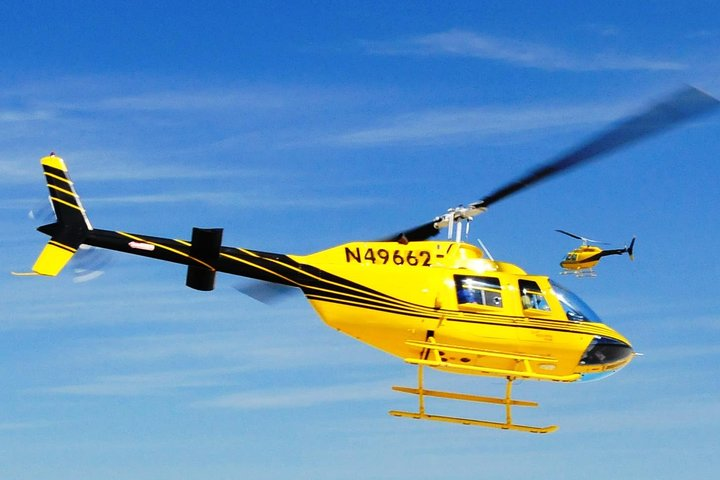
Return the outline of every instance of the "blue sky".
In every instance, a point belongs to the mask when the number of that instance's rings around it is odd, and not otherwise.
[[[38,159],[53,150],[64,158],[95,227],[188,239],[192,226],[225,227],[225,244],[288,253],[308,253],[347,241],[376,238],[428,220],[455,205],[475,201],[502,184],[687,83],[720,96],[720,15],[714,2],[407,2],[215,2],[159,2],[14,2],[4,5],[0,45],[0,175],[2,190],[0,263],[5,271],[28,269],[46,240],[27,211],[42,211],[47,196]],[[222,277],[212,294],[186,289],[182,267],[112,254],[105,274],[92,282],[74,283],[71,269],[56,279],[0,277],[0,477],[17,479],[324,478],[331,479],[438,478],[578,478],[578,472],[641,479],[714,476],[720,465],[715,452],[720,424],[718,263],[712,249],[720,233],[716,216],[720,114],[698,120],[500,202],[473,223],[472,236],[482,238],[495,257],[558,280],[558,261],[575,243],[553,231],[559,228],[622,245],[637,234],[636,259],[606,258],[596,279],[561,278],[645,356],[603,382],[565,385],[524,382],[515,388],[517,397],[541,401],[541,409],[515,414],[519,422],[561,425],[553,436],[537,436],[395,419],[386,410],[412,407],[412,400],[390,391],[391,385],[413,383],[414,368],[326,328],[299,295],[270,308],[236,292],[236,278]],[[503,392],[498,380],[429,373],[432,387],[491,394]],[[484,414],[461,406],[455,414]]]

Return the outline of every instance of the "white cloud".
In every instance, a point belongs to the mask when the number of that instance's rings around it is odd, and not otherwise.
[[[178,389],[201,388],[235,385],[237,381],[228,377],[242,370],[238,368],[214,368],[206,369],[156,372],[146,373],[101,376],[91,382],[57,386],[34,390],[39,393],[87,396],[128,396],[155,395],[167,393]]]
[[[33,122],[51,120],[55,116],[53,112],[46,110],[40,110],[30,109],[28,110],[0,110],[0,122],[14,123],[15,122]]]
[[[484,138],[490,136],[515,134],[534,131],[546,131],[553,128],[574,127],[600,122],[607,122],[616,118],[621,110],[619,105],[576,105],[572,106],[540,106],[521,108],[480,107],[476,108],[432,110],[408,113],[380,121],[380,126],[356,129],[325,138],[326,143],[345,146],[358,146],[412,143],[436,144],[449,143],[460,140],[466,141],[470,138]]]
[[[61,114],[100,114],[119,115],[133,112],[146,113],[167,113],[177,116],[184,112],[194,114],[223,111],[262,113],[272,113],[294,111],[307,114],[307,107],[318,108],[345,103],[350,99],[356,99],[358,93],[336,88],[316,88],[296,85],[270,84],[246,84],[230,83],[215,85],[206,82],[200,85],[185,82],[180,78],[148,78],[129,80],[116,76],[109,77],[75,76],[59,79],[49,84],[30,80],[22,85],[7,85],[0,93],[0,102],[10,104],[12,108],[0,109],[0,121],[46,120],[55,118]]]
[[[584,26],[583,29],[590,32],[602,37],[618,37],[621,32],[617,26],[608,24],[591,23]]]
[[[41,421],[26,421],[22,422],[10,422],[0,423],[0,432],[4,432],[24,430],[30,430],[35,429],[46,428],[52,425],[52,423]]]
[[[204,334],[177,334],[104,340],[96,343],[83,340],[75,350],[65,351],[66,360],[81,364],[101,362],[106,365],[118,364],[126,368],[133,364],[143,370],[133,373],[97,375],[87,381],[34,389],[31,393],[79,396],[147,396],[172,394],[180,390],[195,389],[206,391],[220,387],[226,388],[239,385],[258,372],[276,372],[284,375],[288,372],[311,368],[326,368],[328,357],[336,358],[335,366],[366,366],[374,363],[377,356],[367,355],[347,356],[347,347],[314,343],[312,347],[288,343],[282,344],[249,342],[246,335],[235,332]],[[196,405],[214,407],[248,408],[295,406],[355,399],[386,398],[390,381],[346,386],[257,391],[226,395],[200,402]],[[148,371],[147,366],[191,359],[193,364],[207,362],[218,367]],[[294,403],[284,403],[292,398]]]
[[[39,163],[31,165],[36,168],[28,167],[28,162],[9,160],[0,160],[0,178],[2,178],[4,183],[26,182],[31,181],[34,179],[39,182],[43,182],[42,173],[39,166]],[[8,205],[4,205],[6,208]]]
[[[624,406],[614,405],[613,408],[600,409],[593,411],[593,417],[603,421],[587,422],[587,412],[582,412],[562,415],[558,422],[566,428],[571,429],[581,430],[589,434],[621,431],[631,428],[636,431],[651,432],[670,432],[685,428],[691,430],[695,429],[716,427],[720,426],[720,403],[713,395],[684,395],[679,398],[653,398],[644,403]],[[698,414],[697,407],[702,405],[702,415]]]
[[[215,191],[206,192],[197,191],[193,192],[164,193],[97,197],[84,197],[83,201],[87,204],[109,203],[114,205],[127,204],[174,204],[189,202],[205,205],[224,206],[230,206],[245,209],[263,210],[288,209],[312,209],[321,208],[325,210],[338,210],[349,208],[371,206],[387,204],[388,201],[366,195],[346,195],[341,196],[321,195],[309,195],[305,192],[302,197],[289,195],[288,193],[254,192],[245,191],[241,193],[230,191]]]
[[[112,92],[97,92],[97,97],[81,98],[73,97],[71,101],[48,101],[46,105],[57,110],[77,112],[166,112],[176,114],[187,111],[248,110],[275,110],[287,107],[296,99],[304,96],[295,97],[287,94],[281,89],[266,89],[220,88],[215,90],[211,89],[163,90],[148,91],[125,95]]]
[[[616,70],[682,70],[687,67],[680,62],[606,53],[599,53],[588,55],[575,54],[555,48],[539,44],[507,38],[502,38],[461,30],[449,31],[419,36],[405,40],[393,42],[369,42],[366,47],[370,53],[389,55],[446,55],[499,61],[519,66],[549,70],[587,71]]]
[[[242,364],[232,368],[247,370],[287,369],[326,365],[328,356],[334,358],[335,365],[365,365],[378,357],[369,354],[363,355],[365,348],[359,344],[355,347],[362,353],[353,356],[343,355],[351,347],[332,336],[328,341],[313,339],[311,346],[299,341],[292,335],[282,339],[275,337],[271,339],[256,335],[249,339],[246,331],[237,331],[232,330],[212,332],[187,334],[179,333],[163,335],[135,336],[113,339],[93,339],[80,342],[76,348],[80,362],[101,359],[105,361],[112,361],[124,364],[128,362],[155,362],[187,358],[196,363],[203,360],[220,361],[230,361],[233,365]],[[274,317],[287,318],[292,312],[273,310],[267,314]],[[260,315],[253,311],[253,316],[257,319]]]
[[[353,401],[382,400],[395,397],[388,386],[392,382],[379,382],[299,388],[282,390],[278,389],[245,392],[221,396],[207,401],[196,402],[194,406],[203,407],[226,408],[248,410],[288,408],[308,407],[322,404]]]
[[[692,39],[711,40],[716,38],[720,36],[720,30],[704,29],[691,32],[686,35],[687,38]]]
[[[690,368],[685,364],[679,364],[679,362],[698,359],[717,358],[720,354],[720,345],[679,344],[679,345],[666,346],[656,347],[652,349],[651,354],[641,360],[641,361],[655,364],[676,366],[679,365],[683,368]],[[698,371],[697,367],[693,366],[694,371]],[[710,370],[715,368],[713,365]]]

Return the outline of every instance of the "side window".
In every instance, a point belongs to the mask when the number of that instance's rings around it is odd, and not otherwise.
[[[492,277],[466,276],[456,275],[455,279],[458,302],[459,305],[468,304],[472,304],[496,307],[502,308],[503,304],[501,288],[499,279]]]
[[[550,308],[541,290],[536,282],[527,280],[519,280],[519,287],[522,303],[524,309],[533,309],[546,311],[550,311]]]

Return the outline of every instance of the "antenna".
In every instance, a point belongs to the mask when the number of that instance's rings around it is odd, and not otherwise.
[[[493,257],[485,245],[482,241],[482,240],[478,238],[477,241],[481,247],[485,254],[490,260],[494,262],[495,261]]]

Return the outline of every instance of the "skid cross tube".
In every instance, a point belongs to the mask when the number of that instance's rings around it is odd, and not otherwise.
[[[549,433],[555,431],[558,427],[553,425],[544,427],[516,424],[512,421],[512,406],[538,407],[536,402],[517,400],[512,399],[512,384],[515,378],[508,375],[504,397],[489,397],[459,393],[424,389],[423,374],[423,365],[419,363],[417,377],[418,383],[417,388],[393,386],[393,390],[399,392],[413,394],[418,396],[418,412],[391,410],[388,414],[399,417],[453,423],[499,429],[521,431],[531,433]],[[425,397],[432,397],[475,402],[505,405],[505,422],[498,422],[483,420],[430,414],[428,415],[425,404]]]

